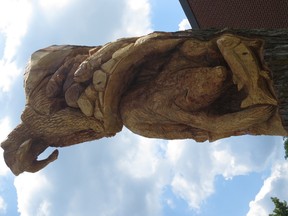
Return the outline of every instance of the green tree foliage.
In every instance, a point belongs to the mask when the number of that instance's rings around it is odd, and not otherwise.
[[[284,139],[284,144],[285,154],[285,158],[287,161],[288,157],[288,139],[286,136]]]
[[[288,209],[287,202],[285,201],[281,202],[277,197],[271,197],[271,199],[273,202],[275,206],[275,208],[272,214],[269,214],[269,216],[288,216]]]

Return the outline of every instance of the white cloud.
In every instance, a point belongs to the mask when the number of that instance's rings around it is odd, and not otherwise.
[[[51,206],[51,202],[50,204],[49,202],[44,200],[40,205],[37,213],[37,216],[47,216],[51,215],[50,210]]]
[[[11,127],[9,117],[4,117],[6,118],[0,119],[0,143],[5,140],[7,136],[11,130]]]
[[[46,177],[39,171],[38,173],[32,174],[25,173],[15,178],[14,184],[17,190],[18,206],[18,210],[21,214],[21,216],[28,216],[32,215],[47,216],[51,215],[49,211],[50,204],[46,198],[52,188]]]
[[[199,210],[202,201],[214,192],[213,186],[214,178],[215,173],[211,172],[207,172],[205,171],[212,168],[211,159],[209,149],[210,144],[201,144],[190,141],[180,140],[178,141],[169,141],[167,149],[167,160],[171,162],[171,166],[173,169],[174,174],[173,179],[171,183],[172,189],[175,194],[183,199],[188,203],[190,207],[194,209]]]
[[[16,63],[14,59],[17,54],[17,49],[21,44],[21,40],[26,33],[31,13],[31,5],[30,1],[26,0],[10,0],[8,1],[4,0],[0,0],[0,33],[4,38],[4,43],[3,48],[4,50],[3,55],[0,60],[0,93],[9,91],[11,85],[20,73],[19,67],[17,69]]]
[[[4,199],[0,196],[0,214],[6,215],[4,214],[6,214],[7,206],[7,205]]]
[[[46,12],[48,13],[49,12],[53,12],[53,10],[65,9],[63,8],[68,5],[69,1],[67,0],[40,0],[39,3],[40,7]]]
[[[0,143],[5,140],[7,136],[11,130],[11,128],[10,121],[8,117],[4,117],[6,118],[0,119]],[[4,158],[2,157],[3,153],[3,149],[1,147],[0,150],[0,156],[1,154],[0,161],[0,176],[2,176],[6,175],[9,171],[9,170],[4,161]]]
[[[278,163],[272,168],[272,172],[270,176],[265,180],[263,185],[253,201],[251,201],[249,205],[250,209],[248,213],[247,212],[247,216],[266,216],[273,211],[274,207],[274,205],[272,201],[271,202],[271,197],[277,197],[281,200],[288,200],[288,193],[287,195],[288,187],[287,183],[288,181],[288,162],[286,161],[287,162]]]
[[[4,149],[0,148],[0,188],[1,194],[3,191],[3,181],[10,172],[10,171],[5,163],[3,156],[3,150]],[[2,141],[5,140],[11,129],[10,121],[8,117],[4,117],[6,118],[0,119],[0,145]],[[0,196],[0,215],[6,215],[7,208],[7,204],[2,196]]]
[[[133,148],[133,151],[128,151],[123,159],[119,161],[118,166],[119,164],[119,169],[125,172],[133,178],[142,178],[149,177],[155,174],[155,173],[158,169],[159,163],[159,158],[155,157],[156,154],[157,144],[155,146],[155,141],[142,138],[139,138],[138,144],[139,143],[145,143],[141,145],[137,145],[137,148]]]
[[[231,179],[235,176],[240,175],[246,175],[252,172],[265,170],[275,158],[279,157],[279,154],[274,153],[279,151],[279,146],[273,145],[273,137],[269,142],[267,138],[262,138],[262,140],[267,140],[266,146],[260,152],[261,139],[260,137],[249,137],[250,143],[246,142],[247,137],[236,138],[232,138],[212,143],[197,143],[193,141],[177,140],[179,141],[169,141],[166,154],[168,160],[173,170],[173,179],[171,184],[174,194],[186,201],[192,209],[199,211],[203,202],[215,192],[214,180],[217,175],[223,176],[226,179]]]
[[[167,198],[166,203],[171,209],[175,209],[175,204],[172,199],[168,199]]]
[[[5,60],[1,59],[0,62],[0,72],[1,70],[0,77],[0,93],[3,92],[8,92],[10,89],[12,84],[19,75],[21,70],[17,67],[14,61],[10,62],[9,60]]]
[[[191,26],[187,18],[184,19],[180,22],[178,26],[180,31],[187,30],[187,29],[191,29]]]
[[[6,44],[4,52],[4,59],[12,59],[17,52],[17,48],[19,45],[22,37],[26,34],[27,28],[31,13],[31,3],[27,0],[12,0],[8,1],[2,0],[0,2],[1,6],[0,11],[0,32],[5,36],[6,40]]]
[[[151,7],[150,9],[150,4],[149,0],[126,0],[125,3],[125,13],[123,13],[122,23],[122,27],[118,30],[121,30],[115,34],[115,39],[121,37],[123,37],[123,35],[130,36],[139,36],[147,34],[151,32],[152,30],[151,25],[150,14]]]

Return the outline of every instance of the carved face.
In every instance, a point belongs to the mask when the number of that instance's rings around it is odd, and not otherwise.
[[[4,150],[4,158],[7,165],[16,176],[25,171],[35,172],[43,168],[51,162],[57,159],[58,155],[58,150],[56,150],[46,159],[39,161],[37,159],[40,154],[46,150],[49,146],[54,147],[60,147],[67,146],[87,141],[98,139],[104,136],[102,133],[97,133],[89,127],[89,119],[86,121],[81,119],[81,115],[85,120],[85,116],[82,116],[82,113],[76,112],[74,117],[73,114],[74,111],[70,112],[72,110],[61,110],[60,114],[56,114],[51,116],[43,115],[37,113],[29,107],[27,107],[22,115],[33,121],[32,122],[23,122],[10,133],[6,141],[5,141],[0,145]],[[26,115],[29,111],[33,114],[29,117]],[[71,131],[68,127],[72,125],[75,127],[70,127]],[[37,122],[32,120],[37,118]],[[60,122],[58,126],[57,122]]]
[[[98,139],[103,136],[101,123],[94,118],[85,116],[79,109],[68,106],[65,100],[64,95],[61,91],[51,97],[47,93],[47,83],[55,72],[61,65],[61,59],[67,58],[68,50],[62,47],[62,51],[56,52],[52,52],[53,48],[44,49],[33,54],[25,73],[25,81],[26,105],[21,118],[23,122],[11,132],[6,140],[0,145],[4,150],[4,154],[5,162],[16,176],[25,171],[35,172],[43,168],[51,162],[57,159],[58,153],[57,149],[46,159],[39,161],[37,160],[38,156],[50,146],[55,147],[67,146],[91,140]],[[69,67],[65,73],[69,74]]]

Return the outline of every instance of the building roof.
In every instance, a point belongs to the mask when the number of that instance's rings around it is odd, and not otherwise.
[[[288,0],[218,0],[179,0],[186,15],[193,29],[202,28],[223,28],[227,27],[232,28],[280,28],[288,28]]]

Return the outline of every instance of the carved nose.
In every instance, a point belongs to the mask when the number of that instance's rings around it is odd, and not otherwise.
[[[12,147],[11,143],[14,142],[10,139],[9,138],[9,137],[1,143],[1,145],[2,149],[6,150],[7,148],[7,150]]]

